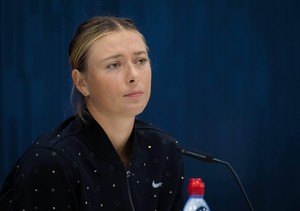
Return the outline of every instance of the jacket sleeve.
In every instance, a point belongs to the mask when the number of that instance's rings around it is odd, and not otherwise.
[[[48,149],[40,149],[36,148],[26,153],[15,166],[11,173],[8,176],[5,182],[2,190],[0,194],[0,208],[7,208],[3,210],[63,210],[67,209],[72,210],[77,210],[78,208],[75,192],[76,184],[72,170],[72,164],[70,163],[62,156],[58,152]]]
[[[179,155],[178,175],[177,180],[177,187],[176,194],[174,200],[174,202],[171,209],[173,211],[181,211],[183,209],[184,203],[183,184],[184,186],[184,165],[183,160],[181,155]]]

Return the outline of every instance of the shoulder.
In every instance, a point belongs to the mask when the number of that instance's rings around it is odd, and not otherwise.
[[[77,116],[72,116],[64,121],[55,128],[45,133],[37,138],[31,145],[25,153],[25,155],[33,151],[37,151],[42,150],[40,151],[55,153],[60,156],[68,160],[72,160],[74,156],[72,155],[74,150],[80,148],[85,148],[84,140],[82,142],[83,130],[82,121],[79,120]]]
[[[177,142],[176,138],[171,134],[149,123],[147,123],[141,120],[137,119],[136,122],[135,126],[136,130],[140,133],[147,133],[155,135],[160,136],[163,138],[165,138],[171,141]]]
[[[71,136],[75,136],[80,132],[79,127],[75,126],[79,124],[76,116],[72,116],[61,123],[58,126],[51,130],[43,134],[36,139],[33,143],[32,147],[34,147],[34,145],[36,145],[40,147],[50,147],[57,144],[62,141]]]
[[[145,122],[141,120],[136,120],[135,127],[136,133],[138,137],[143,140],[140,140],[146,148],[149,147],[154,148],[152,147],[158,148],[162,151],[163,150],[171,150],[173,151],[178,149],[179,145],[178,141],[177,140],[174,136],[167,132],[151,124]]]
[[[43,134],[34,141],[18,160],[17,165],[29,171],[33,168],[42,168],[44,167],[49,168],[53,166],[64,168],[68,168],[71,167],[74,160],[70,153],[69,153],[76,144],[76,137],[79,132],[74,126],[75,122],[75,117],[71,117],[63,122],[58,126],[52,130]]]
[[[73,141],[71,137],[75,137],[78,131],[74,130],[72,125],[74,124],[74,116],[62,122],[58,127],[50,131],[45,133],[36,139],[19,158],[13,167],[11,171],[11,176],[18,181],[26,182],[30,181],[34,182],[40,181],[42,179],[50,178],[50,176],[66,175],[70,175],[70,179],[75,172],[73,166],[76,161],[70,152],[76,142]]]
[[[63,154],[57,151],[50,148],[40,147],[34,147],[36,148],[31,148],[24,153],[20,158],[16,166],[16,170],[20,170],[21,173],[26,175],[35,174],[46,172],[50,173],[48,174],[50,175],[52,171],[54,173],[53,174],[59,171],[71,171],[72,162],[66,158]]]

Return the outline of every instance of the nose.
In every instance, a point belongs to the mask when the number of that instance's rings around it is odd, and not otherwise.
[[[133,84],[137,83],[139,76],[138,70],[133,66],[135,65],[131,64],[129,66],[128,64],[127,73],[127,81],[129,84]]]

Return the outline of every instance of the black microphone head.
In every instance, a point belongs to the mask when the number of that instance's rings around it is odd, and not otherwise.
[[[182,154],[190,157],[196,159],[206,162],[210,163],[214,161],[214,157],[213,156],[206,153],[193,151],[181,148],[177,148],[178,152]]]

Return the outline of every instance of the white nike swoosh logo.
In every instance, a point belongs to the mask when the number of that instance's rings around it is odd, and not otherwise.
[[[152,186],[153,188],[157,188],[162,186],[163,183],[161,182],[155,183],[153,179]]]

